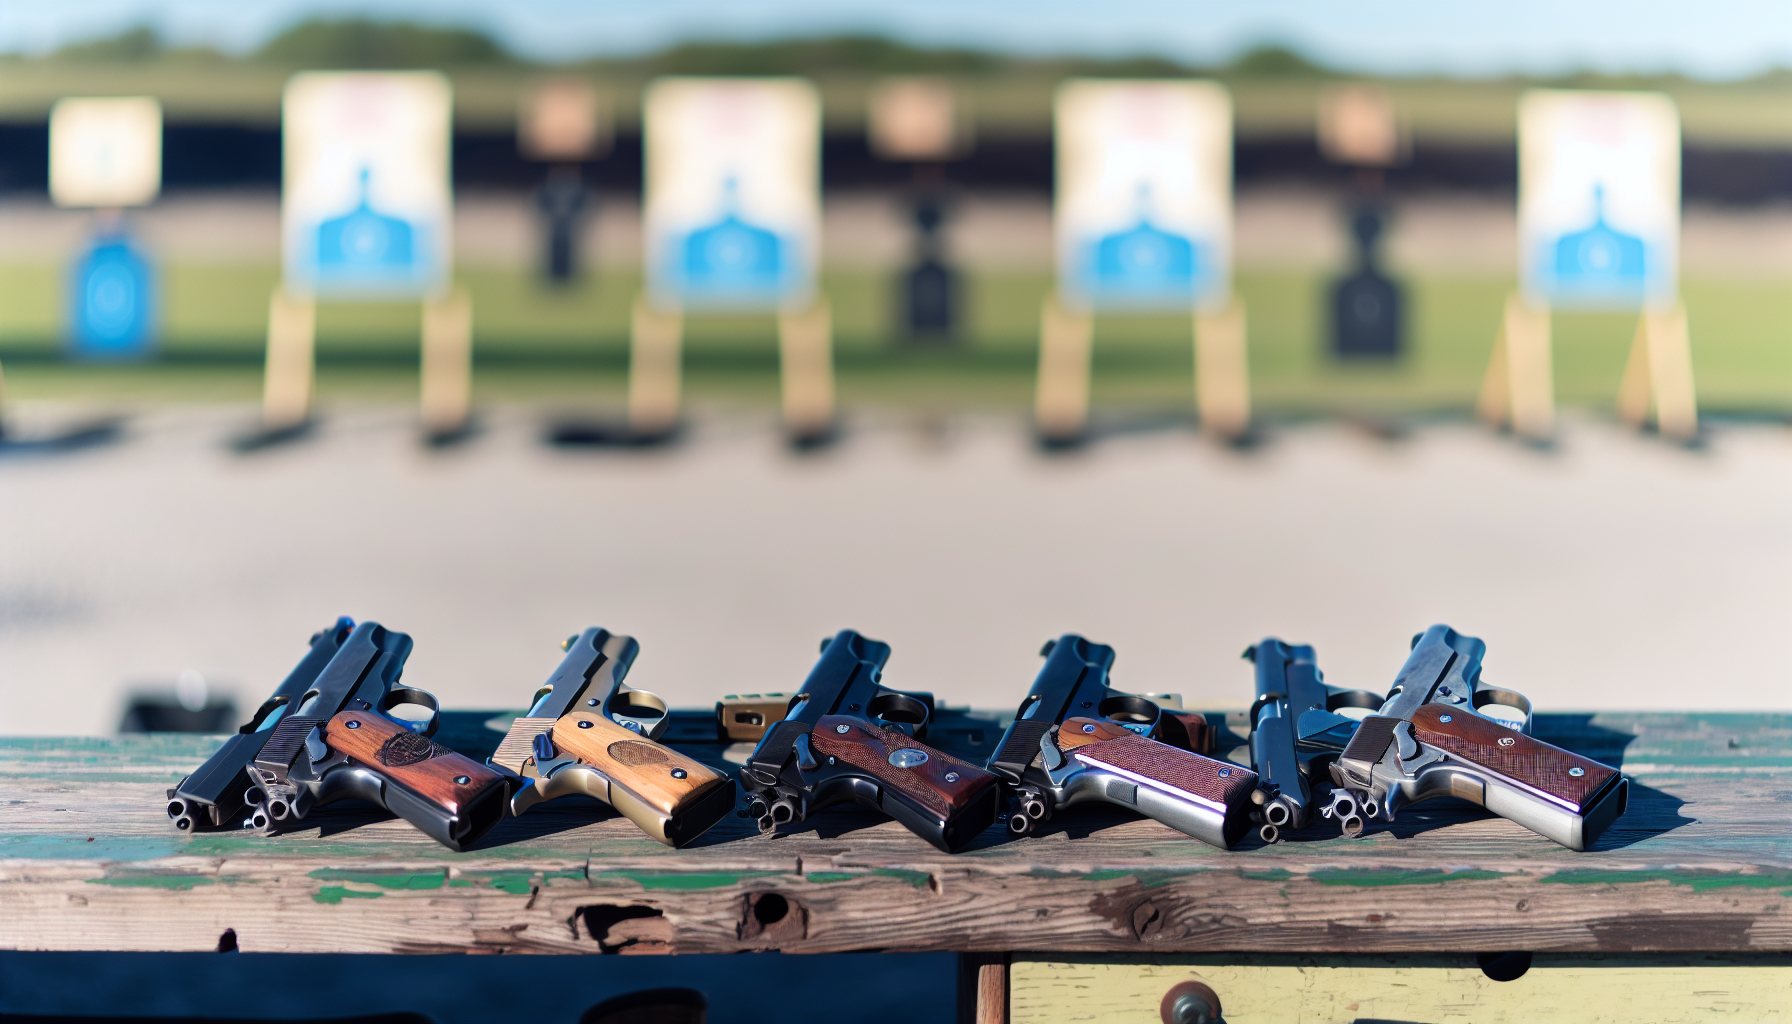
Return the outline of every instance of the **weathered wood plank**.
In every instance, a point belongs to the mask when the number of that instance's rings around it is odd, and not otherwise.
[[[1543,716],[1540,736],[1624,767],[1636,785],[1630,810],[1589,853],[1576,854],[1463,804],[1412,808],[1395,828],[1354,842],[1319,827],[1276,846],[1218,852],[1153,823],[1103,809],[1066,815],[1038,835],[1015,841],[993,828],[964,853],[948,857],[894,824],[858,810],[827,810],[787,834],[762,838],[745,818],[729,818],[691,849],[669,851],[596,802],[548,804],[501,826],[476,850],[454,855],[400,822],[353,809],[319,811],[300,833],[177,835],[163,817],[161,791],[198,763],[217,739],[173,736],[0,742],[0,948],[210,950],[229,927],[248,951],[662,952],[920,950],[1423,952],[1501,948],[1567,951],[1792,950],[1792,827],[1792,715]],[[1002,724],[992,716],[947,715],[929,738],[962,757],[982,760]],[[716,768],[730,768],[701,716],[679,716],[673,728],[682,750]],[[438,737],[477,757],[500,737],[463,713]]]

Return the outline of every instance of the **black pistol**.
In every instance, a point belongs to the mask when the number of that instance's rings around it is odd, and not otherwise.
[[[1259,788],[1252,796],[1263,822],[1258,833],[1265,843],[1277,843],[1283,831],[1309,827],[1324,791],[1332,786],[1329,765],[1351,740],[1358,722],[1336,712],[1342,707],[1378,709],[1384,700],[1379,694],[1325,685],[1311,645],[1290,645],[1272,636],[1247,649],[1243,656],[1255,666],[1256,697],[1249,714],[1251,725],[1249,745],[1253,765],[1259,777]]]
[[[312,635],[308,652],[252,717],[196,770],[167,791],[167,812],[175,827],[182,832],[256,827],[248,806],[262,802],[262,793],[247,771],[282,718],[309,689],[355,628],[352,620],[343,616],[329,627]]]
[[[822,643],[821,656],[781,719],[769,728],[739,774],[750,801],[749,813],[766,833],[828,805],[851,801],[882,811],[945,852],[953,852],[984,831],[995,819],[1000,795],[996,777],[981,768],[917,742],[932,712],[932,694],[903,693],[881,686],[881,672],[891,647],[847,629]]]

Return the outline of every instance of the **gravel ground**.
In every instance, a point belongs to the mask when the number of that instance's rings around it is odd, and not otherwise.
[[[790,689],[802,681],[820,638],[847,625],[894,644],[887,682],[980,706],[1014,705],[1030,683],[1043,639],[1071,630],[1117,646],[1116,682],[1128,689],[1181,691],[1193,707],[1245,707],[1252,679],[1238,652],[1267,633],[1316,645],[1329,681],[1385,690],[1414,631],[1441,620],[1488,641],[1487,678],[1529,693],[1543,709],[1792,709],[1792,665],[1778,650],[1792,615],[1792,433],[1779,425],[1718,427],[1705,451],[1683,452],[1599,421],[1571,418],[1556,452],[1535,452],[1465,424],[1432,424],[1390,443],[1335,422],[1284,427],[1247,454],[1220,448],[1178,427],[1117,432],[1068,457],[1038,453],[1016,420],[861,414],[835,449],[806,457],[785,451],[769,417],[710,412],[679,445],[660,451],[558,451],[541,446],[538,414],[522,407],[489,412],[484,433],[446,453],[419,448],[408,409],[339,410],[310,442],[244,457],[222,443],[252,415],[248,408],[187,406],[142,411],[119,444],[62,455],[0,457],[0,731],[13,734],[110,733],[131,690],[163,688],[192,668],[243,706],[257,703],[302,653],[307,635],[339,614],[378,620],[417,639],[406,678],[456,707],[520,708],[558,661],[557,641],[591,623],[635,635],[644,646],[631,681],[680,705],[705,705],[722,693]],[[52,420],[68,409],[13,409],[15,420]]]

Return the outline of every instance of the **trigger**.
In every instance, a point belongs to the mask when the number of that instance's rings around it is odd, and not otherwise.
[[[545,762],[553,760],[556,755],[555,749],[550,733],[545,732],[536,734],[533,740],[532,747],[532,754],[538,765]]]
[[[318,763],[327,759],[330,754],[329,748],[324,741],[320,729],[314,726],[305,737],[304,744],[307,755],[313,763]]]
[[[1403,723],[1394,731],[1398,747],[1398,756],[1401,761],[1409,761],[1418,756],[1421,749],[1418,743],[1411,734],[1411,727],[1409,723]]]
[[[1051,732],[1049,730],[1041,736],[1040,745],[1045,767],[1049,771],[1054,771],[1063,766],[1065,760],[1061,751],[1053,741]]]
[[[813,771],[818,768],[819,764],[811,748],[809,734],[803,733],[798,735],[793,743],[793,748],[796,754],[798,768],[802,771]]]

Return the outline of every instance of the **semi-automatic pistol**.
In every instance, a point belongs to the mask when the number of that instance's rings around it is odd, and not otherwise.
[[[665,702],[654,693],[625,686],[624,680],[640,648],[634,639],[593,627],[563,642],[564,658],[550,678],[536,690],[532,707],[515,721],[488,763],[512,780],[511,814],[520,815],[537,803],[570,794],[586,794],[613,807],[655,840],[675,848],[697,838],[735,807],[735,789],[732,779],[657,741],[669,721]]]
[[[1011,793],[1007,827],[1016,834],[1028,833],[1058,810],[1081,802],[1102,802],[1132,809],[1223,850],[1231,847],[1248,829],[1257,775],[1249,769],[1159,741],[1166,716],[1159,705],[1148,698],[1115,690],[1108,684],[1114,649],[1067,633],[1042,649],[1046,662],[987,766]]]
[[[247,779],[239,798],[251,812],[244,823],[251,828],[291,828],[314,808],[341,799],[361,799],[393,812],[452,849],[459,850],[479,839],[503,817],[506,786],[501,775],[430,740],[439,722],[439,706],[431,693],[397,684],[412,647],[411,638],[371,622],[354,625],[344,618],[327,635],[314,638],[312,651],[251,722],[256,731],[238,736],[266,737],[220,748],[230,763],[240,759],[248,746],[255,749],[242,770]],[[199,797],[211,793],[228,796],[228,788],[213,784],[214,764],[210,761],[172,793],[167,810],[177,827],[189,828],[210,810]],[[402,720],[387,713],[401,705],[421,706],[429,715],[424,720]],[[288,687],[327,651],[329,660],[301,687]]]
[[[1438,624],[1414,638],[1412,650],[1377,714],[1364,719],[1330,770],[1337,787],[1325,814],[1339,818],[1346,833],[1360,836],[1369,821],[1391,822],[1402,806],[1434,797],[1451,796],[1468,800],[1573,850],[1585,851],[1627,806],[1627,782],[1618,770],[1529,736],[1530,702],[1515,692],[1483,685],[1480,680],[1485,643]],[[1522,712],[1525,726],[1514,729],[1477,712],[1489,704],[1507,704]]]
[[[1255,667],[1256,697],[1249,714],[1251,761],[1260,781],[1252,799],[1263,823],[1258,832],[1266,844],[1278,842],[1283,830],[1307,828],[1331,779],[1328,766],[1354,735],[1358,722],[1336,712],[1343,707],[1377,709],[1384,702],[1380,694],[1325,685],[1312,646],[1287,644],[1271,636],[1243,652]]]
[[[918,742],[932,713],[932,694],[899,692],[881,686],[881,673],[891,648],[849,629],[822,643],[821,656],[797,694],[791,698],[784,717],[769,728],[739,774],[750,801],[749,813],[766,833],[834,803],[853,801],[889,815],[946,853],[959,849],[993,823],[1000,799],[996,777],[981,768]]]

